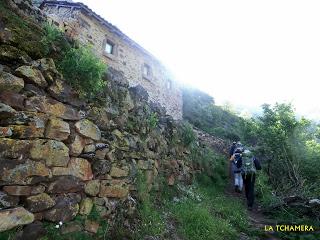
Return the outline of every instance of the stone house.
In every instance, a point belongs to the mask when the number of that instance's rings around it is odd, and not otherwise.
[[[41,7],[48,17],[71,37],[78,40],[82,43],[92,45],[96,54],[108,65],[108,70],[120,72],[129,82],[130,87],[140,85],[148,92],[150,101],[158,103],[166,109],[167,114],[172,116],[175,119],[182,119],[182,90],[178,83],[173,80],[164,66],[150,53],[123,33],[116,27],[94,12],[84,4],[70,1],[43,1]]]

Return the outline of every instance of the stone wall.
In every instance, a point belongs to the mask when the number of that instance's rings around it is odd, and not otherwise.
[[[0,232],[18,227],[17,239],[28,239],[32,236],[44,235],[43,221],[64,225],[56,231],[63,233],[72,231],[66,223],[72,221],[78,216],[88,216],[94,207],[101,219],[112,226],[120,212],[126,216],[134,213],[137,201],[137,177],[139,173],[145,176],[147,188],[157,190],[164,184],[172,185],[178,182],[191,182],[193,174],[192,167],[186,160],[187,151],[179,142],[175,143],[171,140],[176,136],[179,124],[170,116],[166,115],[162,107],[149,101],[149,94],[140,84],[131,88],[124,73],[111,68],[107,75],[108,83],[100,102],[86,102],[78,97],[75,91],[66,84],[61,74],[57,71],[53,60],[48,58],[34,58],[34,48],[21,48],[21,43],[16,41],[16,33],[20,33],[19,26],[13,26],[3,22],[4,27],[10,34],[0,35]],[[99,222],[86,221],[83,225],[78,223],[74,231],[84,230],[93,234],[99,230]],[[157,118],[153,119],[156,112]]]
[[[57,7],[57,5],[52,3],[43,5],[44,12],[58,24],[70,36],[85,44],[93,45],[96,53],[99,56],[107,63],[109,67],[122,72],[129,82],[130,86],[135,86],[140,85],[147,90],[150,100],[161,104],[166,109],[167,113],[177,119],[182,119],[182,94],[180,86],[172,79],[165,68],[161,63],[131,40],[122,34],[119,34],[119,30],[110,24],[106,25],[102,20],[98,21],[93,15],[89,16],[87,12],[80,8],[66,5]],[[107,40],[112,42],[114,46],[114,50],[113,54],[105,54],[104,47]],[[151,67],[151,76],[143,77],[143,65],[146,64]]]

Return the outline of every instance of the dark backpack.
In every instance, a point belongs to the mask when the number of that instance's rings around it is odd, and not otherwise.
[[[242,157],[241,153],[235,153],[234,156],[234,162],[237,168],[241,168],[242,164]]]

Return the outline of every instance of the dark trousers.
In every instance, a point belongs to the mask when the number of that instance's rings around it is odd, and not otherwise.
[[[242,178],[243,178],[243,182],[245,189],[245,193],[247,201],[247,203],[248,207],[252,207],[254,202],[254,190],[255,178],[255,174],[250,174],[244,175],[243,173]]]

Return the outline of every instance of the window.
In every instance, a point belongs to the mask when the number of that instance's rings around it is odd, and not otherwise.
[[[111,41],[107,40],[105,46],[105,52],[108,54],[114,54],[114,45]]]
[[[151,80],[152,72],[151,73],[151,68],[148,64],[144,64],[142,68],[142,73],[143,77],[149,80]]]

